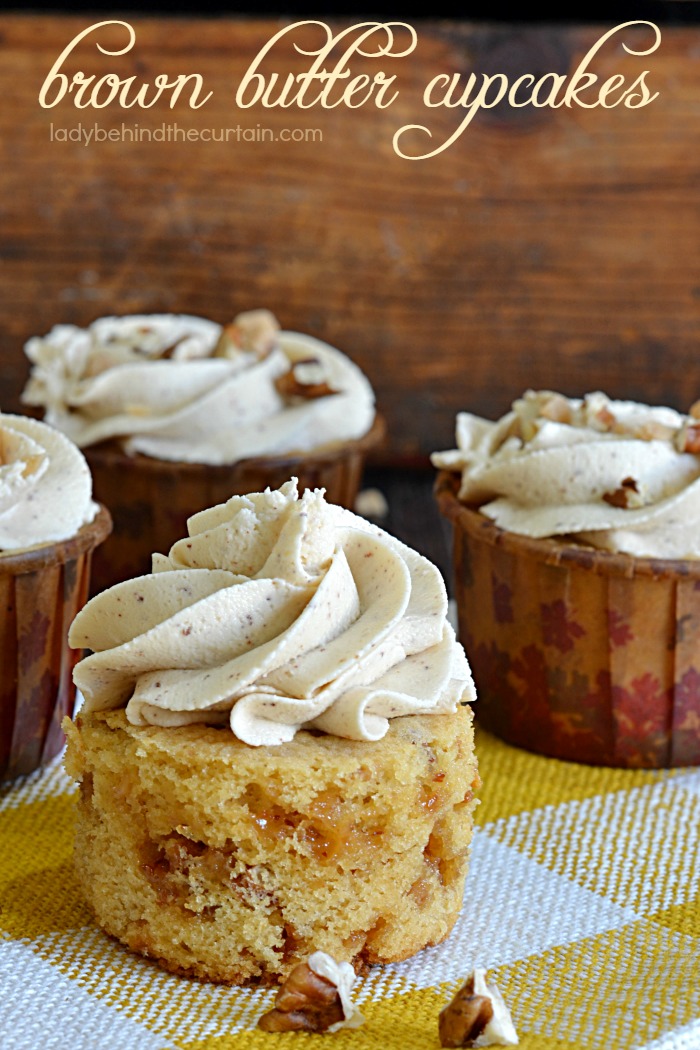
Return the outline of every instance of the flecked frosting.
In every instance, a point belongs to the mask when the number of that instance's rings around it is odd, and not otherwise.
[[[322,341],[296,332],[282,332],[270,311],[258,310],[241,314],[225,328],[207,319],[182,315],[141,315],[101,318],[85,329],[70,325],[57,325],[45,336],[31,338],[24,348],[33,366],[23,397],[26,404],[43,407],[46,421],[64,432],[82,448],[110,439],[120,440],[125,451],[167,460],[218,465],[252,457],[326,450],[367,434],[375,417],[374,396],[367,378],[347,356]]]
[[[578,541],[612,551],[662,558],[700,558],[700,419],[693,414],[700,406],[694,406],[689,416],[672,409],[610,399],[599,391],[574,400],[549,391],[529,391],[496,423],[465,412],[457,417],[457,449],[432,455],[436,467],[462,472],[459,499],[476,506],[502,528],[530,537],[574,536]]]
[[[294,478],[278,490],[238,497],[190,518],[189,536],[174,545],[167,556],[154,554],[152,574],[120,584],[92,599],[73,623],[69,644],[94,650],[75,670],[75,681],[85,697],[86,711],[126,707],[127,719],[137,725],[229,724],[236,737],[252,745],[277,744],[291,740],[300,728],[313,728],[350,739],[375,740],[385,736],[390,718],[409,714],[446,713],[475,696],[468,662],[447,619],[447,597],[441,574],[428,560],[353,513],[325,502],[323,490],[307,491],[300,498]]]
[[[68,438],[48,425],[30,418],[8,414],[0,414],[0,552],[18,552],[25,549],[69,539],[94,518],[98,509],[92,498],[92,481],[89,469],[81,452]]]

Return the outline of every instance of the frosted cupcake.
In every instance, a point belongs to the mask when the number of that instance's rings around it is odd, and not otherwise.
[[[149,569],[151,551],[167,549],[185,530],[188,516],[237,494],[278,486],[295,472],[303,487],[324,486],[330,500],[351,507],[358,489],[366,453],[382,436],[370,383],[349,358],[331,346],[304,334],[282,331],[269,311],[259,310],[241,314],[226,328],[203,318],[169,315],[110,317],[97,320],[86,329],[59,324],[45,337],[30,339],[25,348],[33,367],[23,398],[26,404],[43,408],[45,421],[67,434],[85,452],[92,469],[97,496],[110,507],[115,523],[114,535],[95,569],[99,587]]]
[[[511,742],[563,758],[623,766],[665,766],[700,764],[700,419],[665,408],[611,400],[599,392],[574,400],[554,393],[529,391],[496,423],[463,412],[457,419],[457,449],[432,457],[441,470],[435,491],[442,511],[454,524],[455,584],[460,616],[460,632],[476,674],[483,722]]]
[[[92,550],[109,534],[110,516],[92,500],[90,472],[82,454],[67,438],[39,421],[0,413],[0,669],[0,780],[31,772],[56,755],[63,743],[60,720],[72,711],[75,693],[71,674],[78,656],[66,644],[69,625],[86,600]]]
[[[294,482],[278,490],[233,499],[190,520],[190,536],[174,545],[167,557],[154,555],[153,574],[121,584],[93,599],[72,625],[71,643],[95,650],[75,671],[86,705],[68,732],[67,770],[81,783],[76,857],[82,889],[99,925],[131,947],[177,972],[224,983],[275,982],[317,949],[360,969],[370,963],[402,959],[447,936],[460,910],[478,779],[468,706],[474,695],[469,666],[446,618],[447,600],[440,574],[428,561],[368,523],[309,490],[300,498]]]

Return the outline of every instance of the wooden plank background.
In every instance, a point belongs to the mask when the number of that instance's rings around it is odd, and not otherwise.
[[[412,163],[395,156],[390,142],[397,128],[429,117],[437,143],[448,137],[457,117],[446,109],[424,110],[422,88],[439,72],[569,70],[608,26],[558,27],[416,23],[419,47],[396,67],[401,96],[389,109],[235,110],[234,89],[258,49],[287,21],[130,19],[138,37],[132,53],[117,60],[98,56],[94,44],[83,43],[72,69],[152,80],[157,73],[201,72],[213,96],[203,109],[77,110],[65,103],[45,112],[36,101],[42,81],[60,51],[91,18],[19,15],[0,19],[0,406],[14,411],[28,370],[21,349],[26,338],[59,322],[85,323],[108,312],[192,311],[224,322],[240,309],[267,304],[287,327],[310,332],[348,351],[371,377],[391,429],[384,464],[423,465],[430,450],[452,444],[454,414],[460,407],[497,415],[527,386],[551,386],[573,394],[593,389],[685,407],[700,395],[700,28],[663,28],[661,48],[644,60],[623,55],[619,40],[605,48],[593,69],[605,76],[651,69],[650,83],[661,97],[642,110],[541,110],[503,110],[479,116],[458,142],[434,159]],[[322,143],[62,143],[49,140],[51,127],[73,127],[83,126],[212,127],[320,128]],[[285,69],[302,72],[310,61],[285,59]],[[354,61],[353,70],[375,73],[378,63]],[[650,41],[635,31],[624,40]]]

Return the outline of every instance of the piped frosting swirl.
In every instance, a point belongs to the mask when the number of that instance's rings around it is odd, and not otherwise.
[[[295,332],[282,332],[270,311],[259,310],[242,313],[226,328],[202,318],[179,315],[141,315],[101,318],[85,329],[70,325],[57,325],[47,336],[31,338],[24,348],[33,366],[23,397],[26,404],[43,407],[46,421],[64,432],[82,448],[110,439],[120,440],[125,451],[167,460],[218,465],[252,457],[326,450],[366,435],[374,419],[374,396],[368,380],[347,356],[322,341]]]
[[[460,500],[479,506],[480,511],[505,530],[537,538],[569,535],[594,547],[641,556],[672,558],[700,558],[700,419],[666,408],[613,400],[598,392],[575,400],[547,391],[528,391],[501,420],[494,422],[463,412],[457,416],[457,449],[432,455],[436,467],[461,472]]]
[[[0,552],[15,552],[71,538],[95,517],[98,508],[92,499],[92,480],[86,461],[77,447],[62,434],[44,423],[22,416],[0,413]]]
[[[252,745],[279,744],[292,739],[299,728],[313,728],[351,739],[376,740],[385,735],[390,717],[454,711],[457,702],[474,700],[474,689],[466,657],[447,619],[447,598],[440,572],[425,558],[351,512],[325,502],[322,489],[299,496],[294,479],[277,490],[232,499],[189,519],[189,536],[175,544],[167,556],[154,555],[152,574],[119,585],[93,598],[71,626],[70,644],[95,650],[76,667],[75,678],[90,711],[124,706],[131,723],[173,726],[192,723],[229,724],[237,737]]]

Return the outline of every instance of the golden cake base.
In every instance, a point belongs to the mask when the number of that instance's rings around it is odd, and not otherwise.
[[[469,708],[452,715],[394,718],[386,737],[379,742],[357,742],[301,731],[292,742],[276,747],[253,748],[237,740],[229,730],[200,726],[172,728],[130,726],[123,711],[77,717],[75,724],[67,722],[67,770],[80,784],[75,855],[81,888],[98,924],[133,950],[158,961],[166,969],[199,979],[231,984],[276,983],[312,952],[320,949],[360,970],[368,964],[401,960],[447,937],[461,908],[478,778]]]

